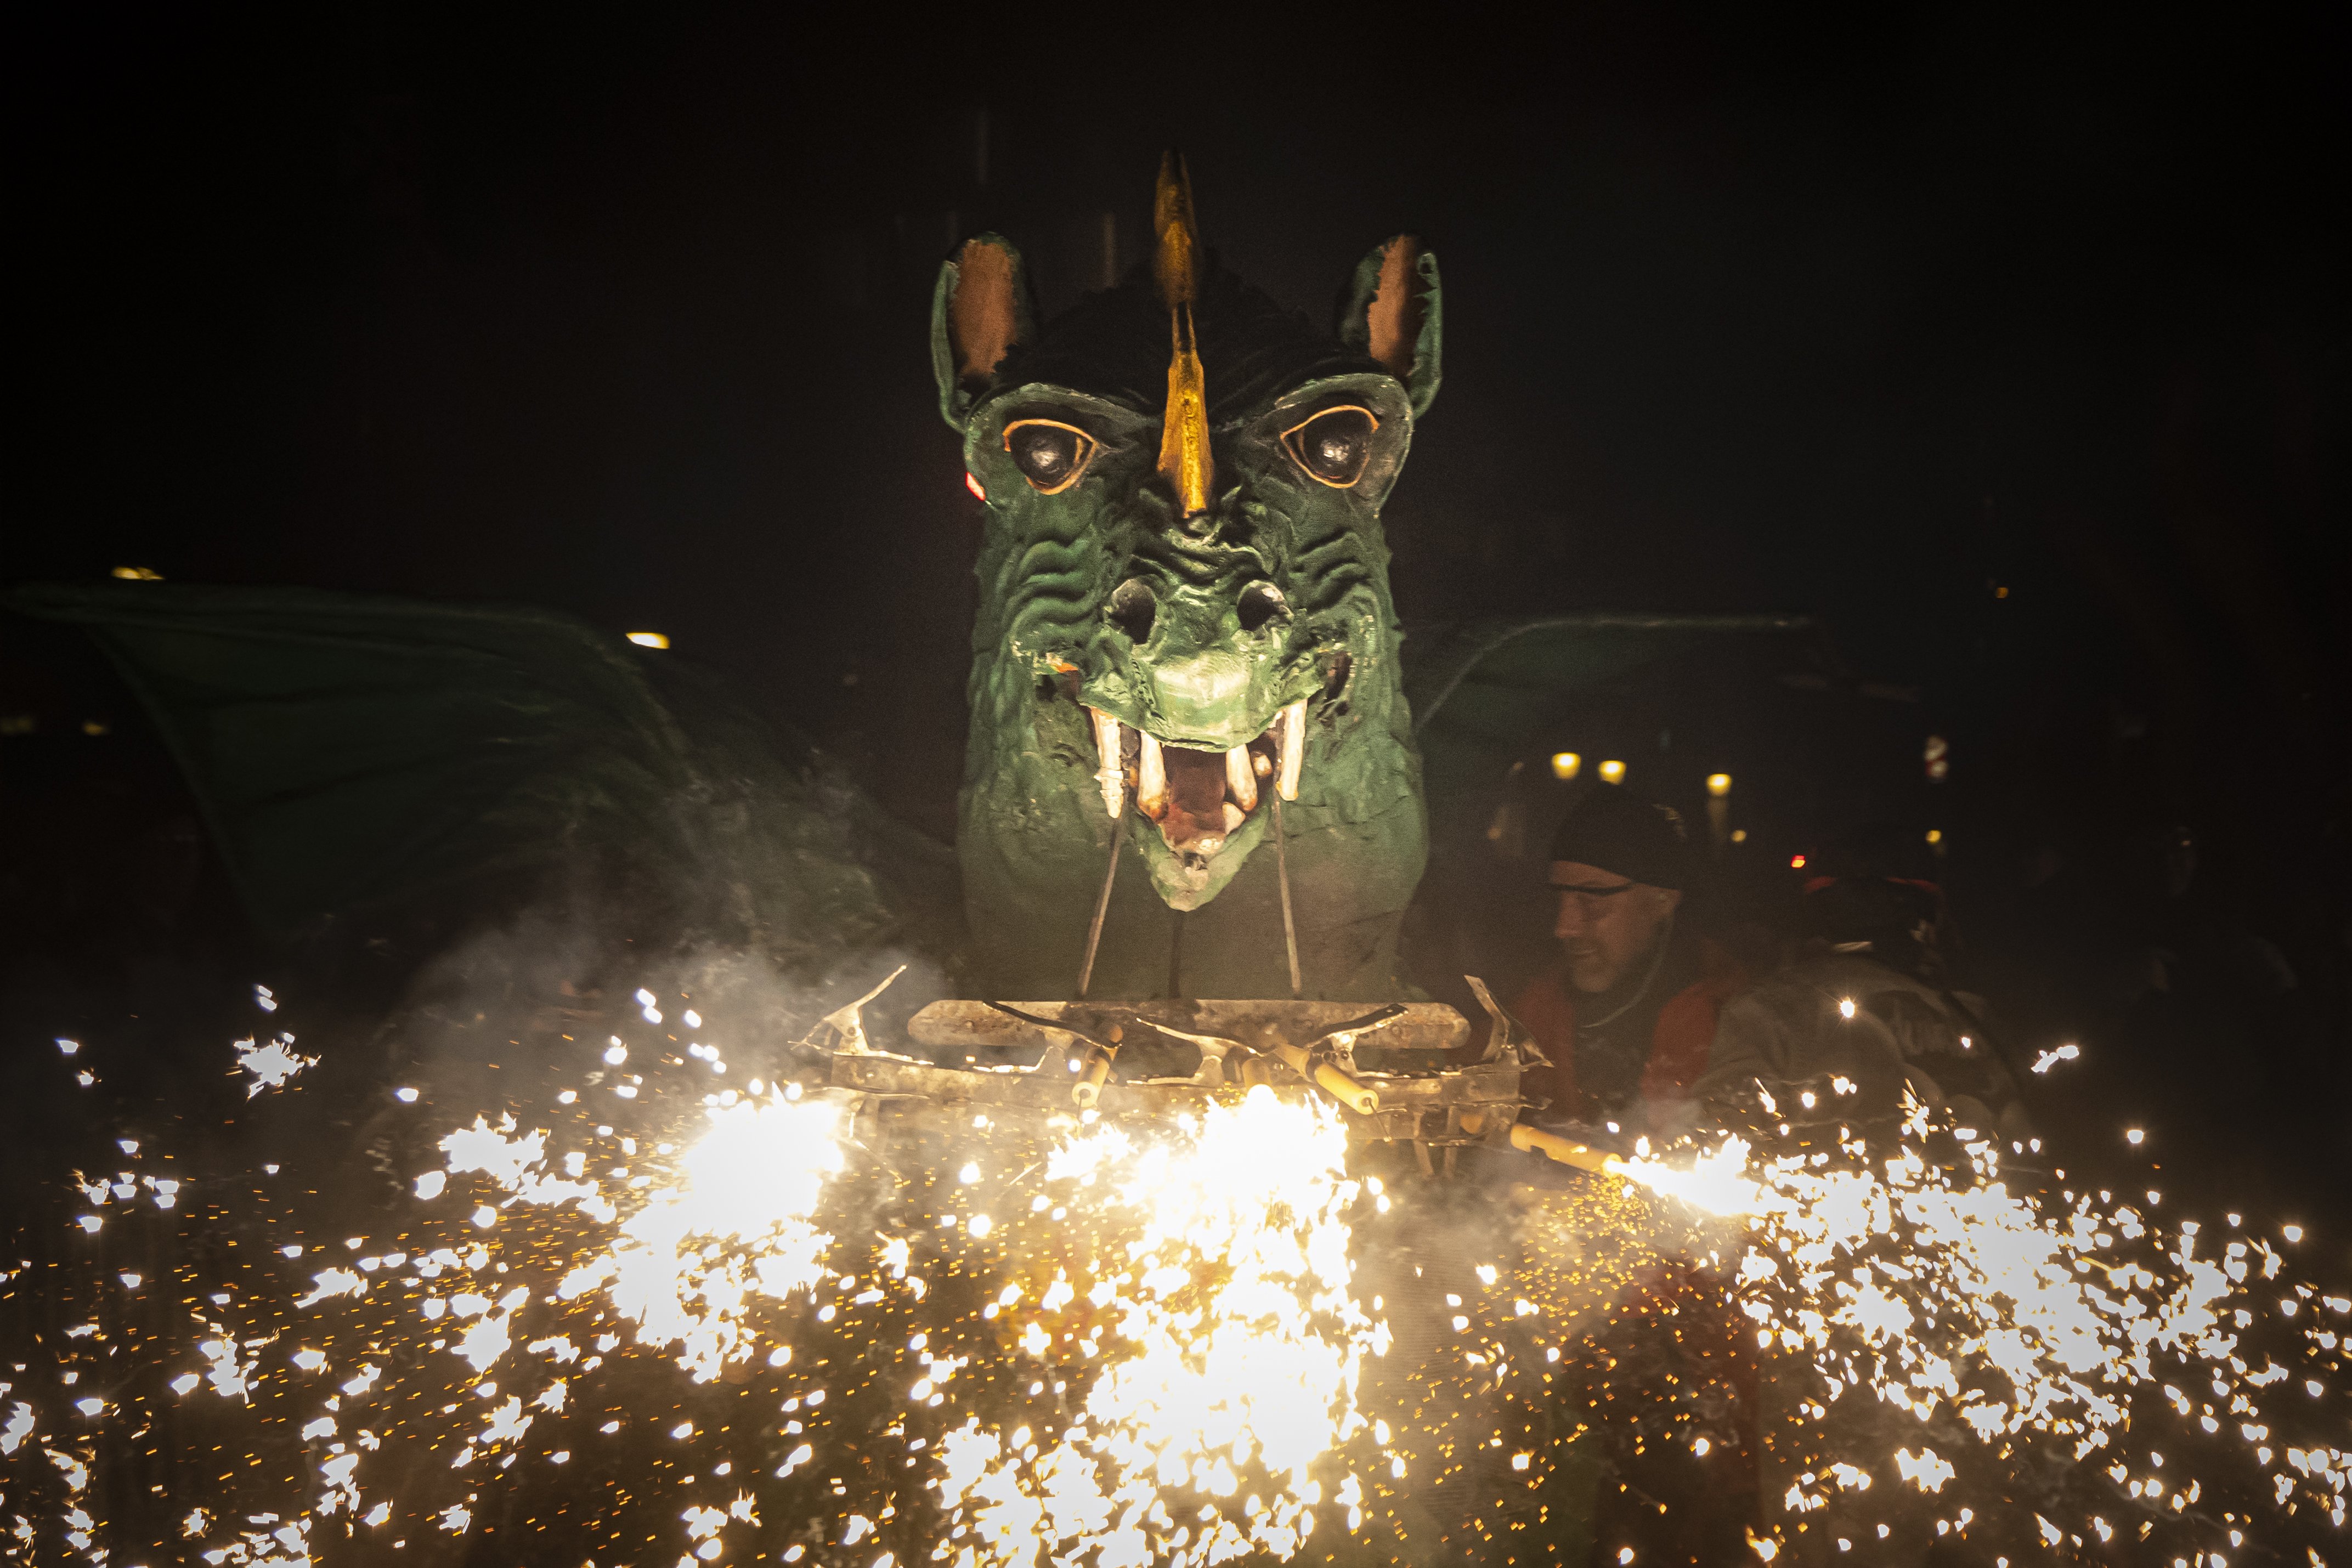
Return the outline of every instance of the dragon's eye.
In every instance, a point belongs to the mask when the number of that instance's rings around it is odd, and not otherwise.
[[[1005,449],[1030,485],[1042,494],[1055,494],[1073,485],[1097,446],[1093,439],[1075,427],[1049,420],[1031,419],[1013,422],[1004,432]]]
[[[1288,432],[1285,439],[1297,460],[1316,480],[1334,487],[1348,488],[1358,483],[1368,463],[1378,422],[1367,409],[1350,405],[1326,410]]]

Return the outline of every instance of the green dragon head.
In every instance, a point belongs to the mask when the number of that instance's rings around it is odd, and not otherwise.
[[[958,845],[981,981],[999,995],[1060,996],[1075,988],[1098,894],[1107,904],[1094,995],[1273,996],[1289,992],[1281,900],[1286,873],[1307,995],[1378,996],[1393,990],[1395,929],[1425,859],[1424,829],[1379,513],[1439,382],[1440,302],[1435,260],[1408,236],[1375,247],[1349,281],[1335,334],[1319,331],[1197,254],[1188,186],[1173,160],[1161,174],[1154,261],[1047,324],[1037,319],[1018,252],[993,235],[970,240],[943,267],[934,304],[934,355],[944,417],[962,434],[969,481],[988,505]],[[1104,885],[1112,862],[1131,859],[1148,874]]]

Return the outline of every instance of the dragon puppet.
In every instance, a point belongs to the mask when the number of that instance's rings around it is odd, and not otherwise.
[[[1427,841],[1379,512],[1438,388],[1442,316],[1436,261],[1408,236],[1389,240],[1358,267],[1334,338],[1200,261],[1186,181],[1172,161],[1159,183],[1151,270],[1042,328],[1025,308],[1019,255],[992,235],[972,240],[942,269],[933,348],[946,419],[962,434],[967,467],[989,503],[958,846],[980,967],[1027,996],[1066,988],[1086,901],[1069,891],[1101,882],[1080,982],[1131,996],[1213,976],[1217,996],[1297,995],[1309,973],[1322,995],[1375,997],[1393,987],[1399,920],[1423,873]]]
[[[319,592],[134,582],[16,589],[7,609],[85,627],[137,693],[185,775],[244,906],[266,933],[438,940],[556,894],[617,894],[639,925],[765,953],[801,975],[832,973],[846,955],[929,949],[964,995],[1106,999],[1222,996],[1379,1002],[1405,995],[1400,933],[1431,859],[1481,864],[1492,793],[1561,695],[1702,636],[1786,630],[1787,619],[1587,615],[1460,628],[1430,639],[1409,683],[1380,515],[1439,388],[1444,318],[1436,257],[1409,235],[1375,246],[1344,286],[1336,328],[1324,330],[1228,273],[1200,245],[1186,172],[1171,154],[1157,185],[1154,254],[1119,284],[1041,320],[1019,251],[992,234],[962,244],[940,269],[931,333],[941,413],[961,436],[970,485],[986,502],[958,837],[952,853],[890,821],[814,747],[737,702],[695,666],[554,612]]]

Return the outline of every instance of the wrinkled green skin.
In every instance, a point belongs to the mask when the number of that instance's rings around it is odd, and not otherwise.
[[[1184,864],[1129,799],[1116,827],[1101,801],[1087,705],[1177,746],[1220,751],[1259,737],[1287,702],[1307,697],[1307,739],[1298,799],[1283,806],[1305,995],[1339,999],[1396,996],[1399,925],[1427,859],[1425,812],[1405,696],[1380,508],[1407,455],[1414,415],[1404,385],[1377,371],[1309,377],[1235,409],[1215,406],[1217,365],[1209,365],[1215,477],[1210,519],[1188,530],[1157,470],[1160,408],[1035,382],[995,386],[973,401],[963,422],[965,463],[988,497],[969,695],[971,717],[957,836],[977,982],[986,995],[1046,998],[1072,995],[1114,834],[1122,858],[1089,993],[1098,998],[1288,996],[1269,780],[1256,810],[1206,866]],[[1281,436],[1328,403],[1369,407],[1381,421],[1372,462],[1353,489],[1337,489],[1308,476]],[[1077,484],[1055,495],[1034,491],[1004,451],[1006,423],[1040,415],[1082,427],[1101,444]],[[1109,595],[1129,578],[1144,580],[1159,602],[1150,636],[1137,644],[1105,612]],[[1278,588],[1287,609],[1253,632],[1237,612],[1243,591],[1262,581]]]

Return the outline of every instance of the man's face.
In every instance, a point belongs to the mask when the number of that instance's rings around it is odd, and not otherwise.
[[[1560,895],[1554,934],[1563,946],[1571,981],[1577,989],[1589,993],[1605,992],[1639,963],[1647,962],[1679,903],[1681,892],[1633,883],[1622,875],[1578,862],[1554,862],[1549,878]]]

